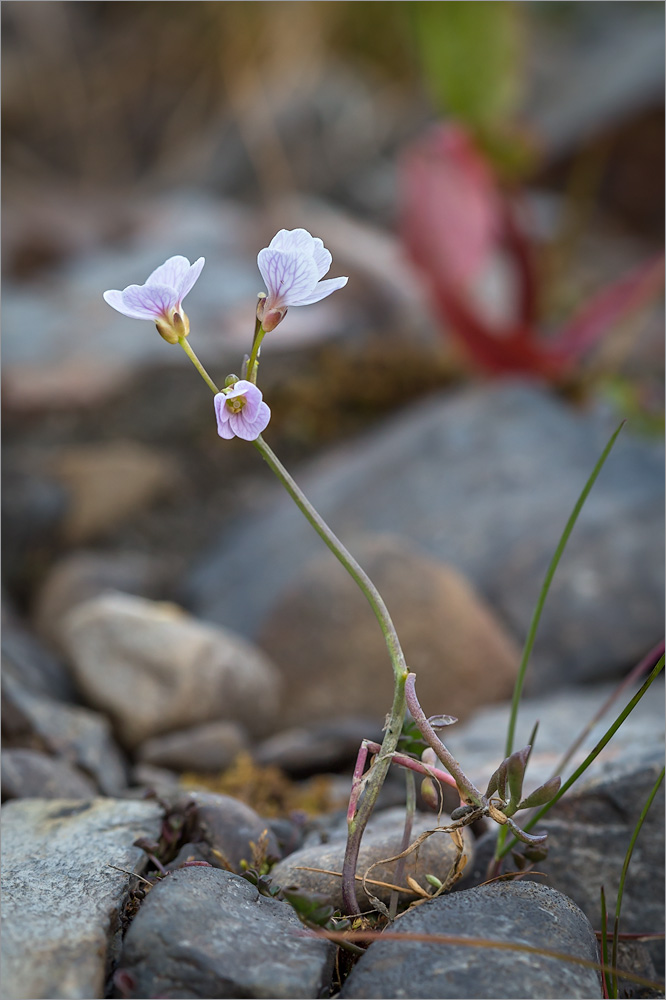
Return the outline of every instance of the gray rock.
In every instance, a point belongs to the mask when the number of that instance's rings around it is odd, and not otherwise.
[[[183,833],[183,840],[189,842],[203,841],[216,855],[220,864],[239,871],[242,861],[253,862],[253,844],[260,849],[263,843],[266,856],[275,859],[281,857],[277,841],[268,823],[246,804],[230,796],[200,791],[194,791],[185,795],[176,796],[173,802],[174,808],[190,815]],[[191,801],[197,807],[191,812],[186,808]]]
[[[480,998],[596,998],[603,996],[599,974],[595,970],[544,955],[468,945],[392,939],[373,943],[351,972],[339,996],[345,998]],[[390,930],[400,935],[425,934],[478,938],[547,949],[590,962],[599,961],[594,930],[583,913],[565,896],[547,887],[526,883],[484,885],[419,905],[398,918]]]
[[[110,715],[123,744],[132,749],[148,738],[199,723],[217,720],[238,721],[253,731],[262,730],[277,712],[279,678],[265,655],[231,632],[200,623],[172,604],[155,603],[135,596],[108,593],[77,606],[63,622],[63,637],[77,682],[88,703]]]
[[[278,863],[270,872],[276,886],[298,886],[304,890],[324,893],[336,908],[342,908],[341,877],[303,869],[314,868],[341,873],[346,843],[346,823],[331,830],[326,842],[303,847]],[[400,854],[405,814],[404,808],[398,807],[376,813],[371,817],[363,837],[356,873],[362,876],[373,863]],[[444,881],[450,872],[458,854],[448,833],[435,833],[406,859],[404,879],[399,883],[406,886],[405,879],[410,876],[427,889],[426,874],[430,873]],[[427,830],[435,829],[438,825],[436,814],[417,813],[414,818],[413,839]],[[375,867],[368,877],[381,882],[396,883],[395,872],[397,861]],[[367,882],[374,896],[385,902],[390,899],[391,890]],[[368,900],[359,881],[357,887],[357,899],[362,909],[368,909]],[[473,856],[473,838],[465,831],[465,854],[470,861]],[[410,891],[401,895],[401,899],[413,899],[417,894]],[[441,824],[445,824],[448,818],[442,815]]]
[[[132,770],[132,779],[134,787],[128,793],[135,797],[142,797],[147,793],[154,794],[161,797],[171,794],[180,788],[179,777],[176,773],[165,768],[159,768],[152,765],[138,763]]]
[[[239,876],[215,868],[193,867],[174,872],[150,891],[126,936],[120,963],[124,981],[132,984],[131,997],[205,998],[317,998],[329,987],[335,950],[334,945],[310,935],[287,904],[260,895],[251,884]]]
[[[618,420],[599,406],[580,413],[539,388],[502,383],[429,400],[397,415],[393,421],[295,473],[304,492],[344,541],[361,531],[394,532],[463,572],[520,638],[526,634],[546,569],[568,516]],[[606,677],[633,664],[660,636],[663,625],[663,454],[659,444],[638,439],[623,431],[584,508],[555,578],[534,651],[533,689],[551,689],[573,680]],[[273,606],[322,544],[290,499],[276,492],[274,501],[261,512],[230,525],[220,542],[192,573],[188,588],[189,601],[200,616],[253,636]],[[232,576],[235,586],[220,591],[219,580]]]
[[[124,759],[113,738],[110,723],[106,717],[89,709],[30,694],[9,675],[3,678],[3,735],[12,745],[42,749],[75,766],[93,779],[102,793],[108,795],[119,795],[128,786]]]
[[[14,749],[4,748],[0,762],[3,799],[30,798],[62,799],[93,798],[97,793],[97,786],[80,771],[65,761],[32,749]]]
[[[64,701],[77,701],[77,696],[73,681],[59,660],[38,642],[3,601],[2,606],[2,669],[4,677],[10,676],[21,683],[25,688],[33,693]]]
[[[139,761],[160,767],[172,768],[177,771],[221,772],[231,765],[239,753],[248,749],[249,743],[247,734],[243,727],[233,722],[216,721],[195,726],[189,729],[176,731],[164,735],[151,738],[137,748],[136,755]]]
[[[50,998],[85,1000],[104,997],[108,968],[120,949],[121,915],[129,897],[131,877],[108,866],[141,872],[144,854],[131,844],[138,836],[158,836],[162,811],[153,803],[100,799],[86,801],[25,799],[8,803],[3,808],[2,980],[3,996],[17,1000],[40,1000]]]
[[[510,697],[521,654],[485,602],[458,571],[429,558],[397,537],[363,535],[356,538],[350,546],[386,602],[397,630],[408,663],[419,679],[419,695],[429,715],[441,710],[442,689],[447,691],[447,712],[463,717],[480,703]],[[327,551],[308,564],[298,578],[277,603],[259,635],[259,643],[281,671],[290,694],[281,712],[286,724],[325,718],[353,709],[381,720],[392,699],[393,681],[385,641],[363,594],[337,561]],[[316,668],[316,683],[311,682]]]
[[[135,552],[101,552],[77,550],[64,556],[52,566],[38,590],[34,605],[33,619],[40,636],[53,647],[61,649],[61,625],[67,613],[74,607],[109,590],[135,594],[153,599],[163,597],[166,589],[166,568],[160,560]]]
[[[345,716],[334,718],[329,717],[328,721],[283,730],[258,745],[253,751],[253,758],[261,765],[274,765],[289,773],[300,777],[325,771],[333,771],[354,762],[363,738],[381,742],[382,734],[377,722],[367,717]]]
[[[538,882],[543,881],[571,897],[593,923],[598,924],[600,917],[600,887],[604,886],[609,912],[613,913],[624,859],[638,818],[663,765],[663,752],[656,751],[652,755],[646,754],[643,764],[615,762],[603,773],[573,789],[545,816],[538,829],[548,833],[548,856],[536,866],[544,877],[529,874],[528,878]],[[664,789],[662,784],[642,827],[634,849],[623,895],[620,931],[633,933],[664,933]],[[650,952],[659,972],[663,972],[663,942],[649,944]],[[494,845],[490,843],[492,833],[479,842],[479,854],[488,857]],[[516,870],[510,857],[504,870]]]

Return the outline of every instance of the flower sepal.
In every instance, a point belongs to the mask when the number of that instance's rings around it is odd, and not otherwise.
[[[181,310],[180,312],[175,311],[168,317],[156,319],[155,325],[160,336],[169,344],[176,344],[183,337],[189,336],[190,330],[190,322],[185,312]]]

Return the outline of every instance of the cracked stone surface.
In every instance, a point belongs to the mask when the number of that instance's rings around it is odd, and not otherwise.
[[[161,810],[155,803],[94,797],[86,801],[26,799],[5,803],[2,815],[2,996],[8,1000],[88,1000],[105,997],[105,984],[110,966],[120,947],[121,913],[128,899],[131,877],[108,866],[141,872],[145,855],[131,844],[140,836],[156,837],[160,828]]]

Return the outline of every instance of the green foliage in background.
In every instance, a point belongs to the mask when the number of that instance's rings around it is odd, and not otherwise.
[[[491,130],[500,122],[511,120],[516,114],[522,95],[523,60],[522,55],[522,16],[519,4],[504,2],[430,2],[417,0],[409,5],[426,83],[437,111],[460,119],[482,132]]]
[[[459,0],[436,2],[416,0],[405,5],[412,24],[416,50],[425,85],[436,110],[442,116],[459,120],[469,128],[502,173],[509,175],[520,174],[529,167],[533,157],[529,142],[519,132],[516,124],[524,93],[525,73],[524,42],[526,29],[524,4],[503,1],[470,3]]]

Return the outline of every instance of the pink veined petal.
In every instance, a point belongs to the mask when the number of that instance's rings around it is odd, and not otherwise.
[[[234,432],[230,425],[229,418],[231,417],[231,413],[226,406],[226,397],[224,393],[217,393],[214,398],[214,406],[217,424],[218,435],[226,439],[230,439],[234,437]]]
[[[266,248],[258,254],[258,265],[269,292],[267,309],[296,304],[296,300],[311,293],[317,283],[318,277],[317,267],[312,257],[305,257],[299,254]]]
[[[119,290],[108,290],[103,293],[104,300],[113,308],[122,314],[129,318],[144,319],[152,319],[152,314],[147,316],[144,309],[139,311],[132,309],[128,309],[124,302],[123,296],[123,292]]]
[[[198,279],[205,263],[205,258],[201,257],[191,265],[181,281],[179,289],[179,301],[182,301],[192,288]]]
[[[248,410],[247,406],[237,414],[233,414],[230,422],[237,437],[250,441],[254,440],[259,436],[269,423],[271,415],[271,411],[267,404],[262,401],[259,405],[258,411],[253,418],[248,415]]]
[[[321,280],[330,269],[332,262],[332,255],[324,246],[323,241],[318,238],[314,238],[314,250],[313,257],[318,269],[318,276]]]
[[[177,255],[170,258],[163,264],[156,268],[150,275],[144,284],[147,286],[153,286],[158,285],[170,287],[178,291],[181,284],[190,267],[190,263],[188,259],[181,255]]]
[[[312,256],[314,252],[313,246],[316,241],[306,229],[299,228],[290,231],[283,229],[279,231],[269,244],[269,249],[301,254]]]
[[[172,287],[163,285],[152,285],[148,286],[130,285],[122,291],[123,304],[126,310],[132,310],[134,314],[133,318],[155,319],[167,315],[177,305],[178,299],[177,293]],[[124,314],[129,315],[129,311]]]
[[[332,279],[326,279],[318,282],[311,293],[300,297],[298,301],[290,301],[288,305],[295,306],[302,306],[316,303],[346,285],[348,281],[348,277],[341,277]]]

